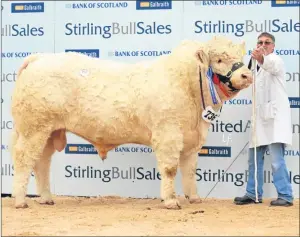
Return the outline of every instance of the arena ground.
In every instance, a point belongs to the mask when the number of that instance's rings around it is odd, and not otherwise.
[[[110,236],[159,236],[163,235],[176,236],[255,236],[299,236],[299,199],[295,200],[294,207],[269,207],[270,198],[263,203],[244,206],[236,206],[229,200],[207,199],[200,204],[189,204],[181,198],[182,204],[182,210],[171,210],[163,209],[160,199],[138,199],[114,197],[95,197],[91,198],[79,197],[62,197],[54,196],[55,206],[49,206],[41,205],[36,202],[37,198],[28,198],[29,209],[15,209],[13,205],[14,199],[7,197],[2,199],[2,236]]]

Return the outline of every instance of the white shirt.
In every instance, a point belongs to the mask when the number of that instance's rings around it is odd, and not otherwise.
[[[286,145],[292,145],[292,131],[291,110],[285,83],[285,68],[283,60],[276,54],[272,53],[264,57],[264,61],[263,64],[258,64],[260,68],[256,75],[256,146],[268,145],[272,143],[283,143]],[[250,138],[249,147],[253,148],[254,146],[252,138],[252,130],[250,133]]]

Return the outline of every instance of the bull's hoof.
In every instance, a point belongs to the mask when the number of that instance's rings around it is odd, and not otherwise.
[[[15,208],[18,209],[24,209],[29,207],[27,203],[18,203],[20,204],[15,204]]]
[[[165,208],[170,209],[177,210],[181,209],[181,206],[178,200],[176,199],[168,199],[170,200],[165,200],[164,203]]]
[[[38,203],[42,205],[54,205],[55,204],[53,200],[45,200],[42,199],[38,200]]]
[[[196,196],[191,196],[189,199],[189,203],[192,204],[197,204],[202,203],[202,200],[199,196],[195,195]]]

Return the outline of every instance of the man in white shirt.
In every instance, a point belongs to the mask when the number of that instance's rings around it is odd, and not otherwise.
[[[265,31],[258,36],[257,48],[253,50],[251,57],[257,61],[258,69],[256,79],[256,147],[257,169],[257,190],[259,203],[262,203],[264,177],[263,173],[264,169],[264,155],[268,148],[272,160],[272,166],[273,182],[277,192],[278,198],[270,202],[271,206],[293,206],[293,193],[284,156],[285,145],[292,145],[292,130],[291,113],[289,101],[285,86],[285,66],[283,61],[279,56],[274,53],[275,41],[275,37]],[[254,203],[256,199],[255,190],[255,180],[254,145],[252,142],[252,134],[250,134],[249,156],[248,165],[249,175],[246,190],[246,194],[242,197],[236,197],[233,203],[240,205]]]

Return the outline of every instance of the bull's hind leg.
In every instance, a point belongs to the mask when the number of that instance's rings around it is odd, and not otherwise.
[[[9,149],[9,151],[11,154],[13,161],[14,162],[15,155],[14,154],[16,145],[19,139],[19,135],[15,128],[12,129],[12,130],[10,142]],[[13,187],[12,193],[12,197],[15,197],[14,189]]]
[[[24,208],[28,207],[25,199],[27,192],[27,188],[30,176],[33,169],[37,160],[41,157],[42,153],[48,138],[48,133],[43,133],[39,132],[29,137],[25,137],[23,134],[19,133],[14,147],[12,147],[12,155],[14,167],[13,190],[13,195],[15,198],[15,208]]]
[[[159,129],[159,130],[153,134],[153,140],[152,145],[155,151],[156,156],[158,165],[158,169],[161,175],[161,197],[164,201],[165,207],[169,209],[180,209],[181,207],[179,201],[176,197],[175,188],[175,177],[177,173],[178,165],[179,161],[180,151],[183,145],[182,140],[182,136],[179,129],[175,126],[170,126]]]
[[[52,156],[55,151],[53,140],[52,138],[49,138],[41,156],[36,162],[34,168],[35,179],[36,179],[37,192],[40,196],[39,202],[40,204],[44,204],[53,205],[54,203],[52,199],[52,197],[50,189],[50,170],[51,160]]]
[[[197,161],[197,153],[191,153],[189,154],[183,154],[180,158],[180,170],[182,175],[182,179],[183,191],[185,196],[189,201],[191,203],[199,203],[202,201],[201,200],[197,193],[197,187],[195,173],[196,175]]]

